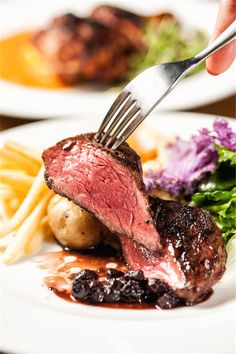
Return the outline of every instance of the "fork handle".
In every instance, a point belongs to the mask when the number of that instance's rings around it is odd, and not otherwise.
[[[235,21],[223,32],[211,43],[202,51],[194,57],[192,58],[193,60],[193,66],[197,65],[203,61],[215,52],[217,51],[231,42],[236,38],[236,21]]]

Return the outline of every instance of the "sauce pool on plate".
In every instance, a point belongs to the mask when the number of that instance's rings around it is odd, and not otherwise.
[[[23,32],[5,38],[0,40],[0,78],[15,83],[31,87],[51,89],[56,89],[68,87],[69,86],[62,82],[58,76],[54,73],[52,68],[49,63],[45,60],[31,41],[34,32]]]
[[[123,261],[118,257],[114,257],[107,254],[101,256],[90,254],[86,254],[68,251],[64,251],[46,253],[44,256],[40,257],[40,267],[48,271],[44,279],[45,285],[59,297],[67,301],[79,304],[85,305],[89,304],[74,299],[72,295],[72,281],[78,272],[83,269],[89,269],[101,272],[101,277],[108,268],[114,268],[123,271],[127,271],[127,268]],[[119,302],[117,303],[105,303],[97,304],[91,303],[90,305],[100,307],[126,309],[152,309],[156,308],[154,303],[125,303]]]
[[[113,302],[96,302],[88,300],[84,301],[79,300],[73,296],[72,284],[77,275],[84,269],[95,271],[100,281],[104,281],[107,275],[107,271],[112,269],[126,273],[128,269],[126,265],[114,249],[109,246],[105,246],[103,244],[76,252],[68,250],[64,250],[55,252],[49,252],[45,254],[38,259],[40,268],[45,269],[47,273],[44,278],[44,282],[48,289],[54,292],[54,294],[62,299],[72,303],[76,303],[82,305],[88,305],[98,307],[141,310],[148,309],[160,309],[156,298],[150,299],[147,301],[134,301],[133,297],[131,303],[129,300],[125,302],[121,301]],[[181,301],[176,301],[173,307],[160,307],[166,309],[183,306],[191,306],[194,304]],[[201,297],[195,304],[205,301],[212,295],[213,291],[211,289]]]

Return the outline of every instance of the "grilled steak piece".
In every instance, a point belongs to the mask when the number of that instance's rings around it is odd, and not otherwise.
[[[171,286],[177,296],[184,298],[187,302],[194,303],[204,294],[208,292],[211,288],[222,276],[225,270],[226,258],[226,253],[222,237],[220,232],[209,212],[199,208],[194,208],[175,201],[165,201],[158,198],[150,198],[152,211],[156,226],[160,236],[164,254],[163,256],[151,252],[141,245],[129,239],[124,235],[120,236],[121,243],[126,260],[132,269],[139,269],[143,270],[145,277],[159,279]]]
[[[146,17],[143,17],[127,11],[110,6],[100,6],[92,12],[91,17],[81,18],[72,14],[68,14],[54,18],[44,30],[39,31],[33,36],[32,41],[49,63],[51,63],[52,70],[65,82],[69,84],[75,84],[79,82],[94,82],[105,83],[118,82],[124,80],[130,65],[130,57],[140,52],[145,52],[147,49],[147,44],[145,43],[144,28],[148,22],[153,21],[158,24],[164,19],[173,19],[172,14],[163,14]]]
[[[146,49],[147,46],[145,42],[144,33],[144,29],[146,25],[152,21],[158,24],[164,20],[174,20],[174,16],[169,13],[163,13],[151,16],[142,16],[132,12],[119,8],[107,5],[101,5],[94,9],[90,17],[107,26],[123,34],[128,40],[138,51]]]
[[[67,14],[53,19],[46,29],[40,31],[35,34],[32,40],[35,45],[50,63],[54,71],[64,82],[72,84],[83,81],[91,81],[108,82],[119,81],[128,67],[128,59],[131,53],[136,52],[136,48],[132,44],[123,34],[98,22],[91,18],[80,18],[71,14]]]
[[[147,48],[144,40],[143,29],[145,24],[145,20],[143,17],[131,12],[118,8],[111,6],[105,5],[101,5],[94,9],[90,17],[101,23],[102,23],[108,27],[113,29],[123,34],[127,39],[131,45],[139,51]]]
[[[117,151],[112,151],[104,147],[93,141],[94,134],[85,134],[61,141],[56,145],[46,150],[43,155],[46,171],[45,176],[47,185],[57,193],[70,199],[84,208],[91,212],[113,232],[120,234],[125,234],[130,238],[143,245],[149,249],[155,251],[161,248],[158,232],[156,230],[150,210],[149,201],[148,197],[145,192],[144,184],[142,178],[142,170],[140,160],[138,156],[127,144],[123,144]]]
[[[148,197],[145,191],[142,176],[142,171],[139,157],[127,144],[123,144],[116,152],[105,148],[93,141],[93,134],[85,134],[64,140],[44,152],[43,157],[46,169],[45,177],[47,185],[57,193],[70,199],[91,212],[111,230],[119,235],[126,260],[131,269],[141,269],[147,278],[158,279],[171,287],[177,297],[184,299],[188,305],[199,301],[224,274],[226,259],[226,253],[221,234],[210,214],[205,210],[188,206],[175,201],[166,201],[153,197]]]

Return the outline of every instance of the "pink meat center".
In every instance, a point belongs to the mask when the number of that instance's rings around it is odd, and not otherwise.
[[[48,168],[49,175],[53,176],[53,182],[57,189],[63,190],[67,197],[73,200],[85,208],[87,208],[97,216],[105,224],[113,231],[119,233],[123,233],[148,247],[153,250],[157,249],[158,241],[158,235],[149,211],[148,202],[146,198],[138,188],[134,176],[118,163],[114,163],[114,158],[110,157],[107,153],[90,145],[86,144],[86,148],[77,144],[68,152],[62,150],[60,155],[56,151]]]

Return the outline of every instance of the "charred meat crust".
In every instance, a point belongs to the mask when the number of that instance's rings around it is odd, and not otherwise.
[[[208,293],[212,287],[224,274],[227,256],[223,240],[220,231],[209,212],[202,209],[188,206],[175,201],[165,201],[158,198],[150,197],[151,208],[156,227],[161,239],[164,253],[170,245],[173,252],[173,257],[176,261],[184,275],[185,281],[183,288],[173,289],[176,295],[186,300],[191,304],[198,302],[204,294]],[[155,267],[155,258],[158,259],[159,255],[144,248],[144,247],[134,243],[131,247],[137,248],[145,258],[150,260]],[[127,260],[131,261],[128,246],[123,250]],[[138,268],[142,269],[142,265],[140,262]]]
[[[164,247],[171,244],[174,249],[174,255],[177,261],[180,265],[186,279],[186,288],[176,291],[177,294],[183,297],[197,298],[208,291],[224,274],[227,256],[223,240],[220,232],[215,222],[209,212],[199,208],[195,208],[173,201],[166,202],[156,198],[152,203],[155,214],[154,219]]]
[[[137,32],[132,32],[132,31],[139,29],[141,34],[145,25],[150,22],[160,23],[160,22],[169,20],[177,22],[177,21],[173,14],[166,12],[151,15],[147,16],[143,16],[133,12],[127,10],[112,6],[106,5],[100,5],[93,10],[90,17],[107,26],[111,28],[117,28],[119,31],[124,32],[128,29],[131,31],[131,33],[126,33],[127,37],[131,34],[137,34]],[[135,36],[133,40],[136,40]]]
[[[85,81],[95,81],[107,83],[112,82],[117,82],[121,80],[129,65],[128,61],[129,55],[138,51],[132,44],[122,33],[103,24],[91,18],[80,18],[70,14],[55,18],[46,28],[36,33],[32,38],[32,42],[53,66],[53,70],[67,83],[72,84]]]
[[[99,6],[93,11],[89,17],[84,18],[78,17],[70,13],[55,18],[42,30],[36,32],[32,39],[32,42],[51,65],[51,70],[63,80],[66,84],[75,84],[79,82],[96,82],[104,84],[120,82],[124,80],[130,67],[130,58],[138,53],[145,53],[147,49],[147,45],[144,32],[144,25],[150,21],[158,24],[163,20],[169,19],[174,20],[173,15],[166,13],[144,17],[125,10],[116,8],[111,6]]]
[[[146,23],[147,23],[147,19],[134,13],[130,12],[126,10],[114,7],[113,6],[101,5],[94,9],[90,16],[90,17],[112,29],[125,36],[125,37],[132,47],[139,52],[146,51],[147,47],[145,41],[143,29]]]
[[[135,24],[139,27],[144,25],[144,22],[146,18],[130,11],[116,7],[107,5],[102,5],[97,7],[92,11],[91,16],[92,18],[96,18],[98,21],[103,22],[110,26],[114,25],[114,21],[116,24],[120,19],[124,19],[125,20],[130,21]]]
[[[170,244],[173,246],[176,260],[181,264],[181,268],[187,279],[193,274],[199,277],[194,279],[197,287],[201,278],[210,279],[214,273],[222,277],[225,270],[225,265],[227,256],[223,240],[220,231],[210,213],[204,209],[193,207],[174,201],[165,201],[158,198],[151,197],[150,202],[156,227],[161,236],[162,242],[165,248]]]

